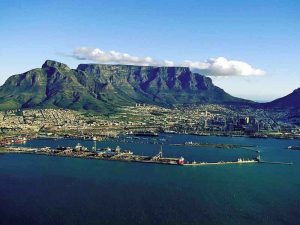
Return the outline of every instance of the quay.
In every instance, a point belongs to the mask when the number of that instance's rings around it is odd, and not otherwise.
[[[157,164],[169,165],[190,166],[217,165],[234,164],[239,164],[254,163],[259,162],[259,158],[248,160],[238,159],[237,161],[217,162],[198,162],[186,163],[183,157],[175,158],[163,157],[162,147],[159,153],[153,156],[145,156],[135,155],[130,151],[122,151],[119,146],[115,148],[117,149],[105,148],[100,151],[91,151],[84,147],[78,144],[73,148],[67,147],[59,147],[55,149],[49,147],[39,148],[18,147],[8,146],[3,149],[2,153],[19,153],[36,154],[54,156],[74,157],[79,158],[83,158],[103,160],[108,160],[128,162],[150,163]]]
[[[162,148],[157,155],[151,156],[142,156],[133,154],[130,150],[121,150],[121,148],[117,146],[115,149],[107,148],[102,149],[99,151],[89,150],[83,146],[78,143],[74,148],[66,147],[59,147],[55,149],[50,147],[36,148],[21,147],[7,146],[1,149],[0,153],[8,153],[31,154],[35,154],[53,156],[71,157],[93,159],[118,161],[129,162],[150,163],[168,165],[184,165],[184,157],[176,158],[163,157]]]
[[[146,156],[136,155],[132,152],[128,150],[121,150],[118,146],[114,149],[108,148],[101,149],[100,151],[93,150],[89,150],[83,146],[78,143],[74,148],[66,147],[59,147],[55,149],[49,147],[39,148],[20,147],[8,146],[4,147],[0,153],[19,153],[36,154],[52,156],[56,156],[71,157],[92,159],[117,161],[130,162],[147,163],[168,165],[191,166],[199,166],[218,165],[241,164],[266,163],[271,164],[294,165],[290,162],[275,162],[265,161],[261,160],[259,155],[252,159],[242,159],[240,158],[236,161],[230,161],[208,162],[185,162],[184,157],[175,158],[165,157],[163,156],[162,147],[159,153],[153,156]]]
[[[239,159],[236,161],[229,161],[213,162],[198,162],[186,163],[182,166],[203,166],[216,165],[220,165],[237,164],[245,164],[260,163],[260,161],[255,159],[251,160],[245,160]]]
[[[258,158],[251,160],[245,160],[239,159],[236,161],[230,161],[222,162],[224,161],[218,162],[198,162],[186,163],[182,165],[185,166],[201,166],[216,165],[220,165],[237,164],[246,164],[259,163],[272,164],[289,165],[293,165],[293,163],[291,162],[277,162],[267,161],[263,161]]]

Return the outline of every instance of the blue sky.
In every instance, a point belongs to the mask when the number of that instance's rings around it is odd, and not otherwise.
[[[208,63],[210,71],[216,72],[208,59],[225,58],[229,63],[239,61],[246,63],[253,69],[261,69],[265,74],[257,76],[241,72],[235,72],[231,75],[219,71],[222,76],[212,76],[215,83],[233,95],[259,101],[270,100],[287,94],[300,86],[300,1],[294,0],[279,1],[275,0],[258,1],[222,0],[194,0],[178,1],[174,0],[148,1],[104,1],[100,0],[72,1],[39,1],[29,0],[25,1],[4,0],[0,1],[0,63],[0,85],[11,75],[24,72],[30,69],[40,67],[47,58],[63,62],[74,68],[80,63],[85,63],[98,61],[102,63],[103,57],[93,58],[88,55],[83,56],[88,60],[77,60],[74,54],[75,49],[86,47],[92,50],[95,48],[100,49],[106,53],[113,50],[119,53],[126,53],[136,57],[150,57],[156,62],[160,63],[167,59],[171,61],[176,65],[182,65],[185,60],[195,62]]]

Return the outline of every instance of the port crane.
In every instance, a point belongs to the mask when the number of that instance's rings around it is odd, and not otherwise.
[[[159,153],[152,157],[153,160],[157,160],[163,157],[163,152],[162,145],[161,145]]]

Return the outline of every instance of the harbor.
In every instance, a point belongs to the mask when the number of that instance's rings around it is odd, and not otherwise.
[[[3,142],[0,152],[5,153],[24,153],[54,156],[83,158],[99,160],[119,161],[126,162],[135,162],[147,164],[175,165],[180,166],[196,166],[239,165],[262,163],[288,165],[292,165],[292,162],[277,162],[281,159],[273,158],[269,158],[264,152],[269,150],[257,143],[264,142],[264,140],[248,139],[241,137],[199,137],[191,135],[165,134],[161,134],[145,132],[131,134],[114,137],[101,138],[93,135],[76,137],[70,136],[55,138],[39,137],[35,138],[27,136],[12,137]],[[293,151],[296,145],[286,145],[294,148],[287,147]],[[262,153],[263,159],[260,158]]]
[[[257,154],[256,157],[250,158],[238,158],[237,160],[212,162],[194,161],[190,162],[185,160],[182,156],[180,157],[165,157],[163,154],[163,150],[161,145],[160,151],[156,154],[152,156],[147,156],[134,154],[131,150],[123,150],[118,146],[115,148],[105,147],[107,148],[97,149],[95,145],[92,149],[88,149],[79,143],[74,147],[60,147],[55,148],[47,147],[40,147],[42,148],[32,147],[10,146],[2,147],[1,153],[38,154],[52,156],[71,157],[101,160],[121,161],[126,162],[136,162],[141,163],[169,165],[186,166],[197,166],[220,165],[243,164],[263,163],[276,164],[288,165],[292,165],[293,163],[263,161],[260,157],[260,151],[256,150]],[[250,148],[245,150],[251,150]]]
[[[82,211],[82,206],[96,200],[96,204],[91,204],[89,211],[112,213],[123,218],[128,211],[121,214],[113,212],[115,208],[120,209],[120,204],[129,208],[130,215],[135,216],[137,212],[143,214],[140,205],[133,207],[134,203],[138,202],[142,205],[150,203],[163,201],[166,206],[166,210],[176,205],[181,207],[178,212],[184,211],[188,216],[191,211],[196,215],[207,207],[219,210],[221,214],[224,210],[224,201],[230,203],[240,199],[240,207],[246,211],[253,209],[245,207],[244,201],[254,201],[253,195],[266,200],[261,203],[258,212],[267,205],[269,207],[275,194],[279,203],[289,199],[285,206],[292,204],[291,196],[295,199],[299,198],[296,191],[291,194],[290,190],[298,190],[299,184],[298,174],[300,163],[297,151],[288,151],[287,146],[298,146],[297,141],[289,140],[276,140],[272,143],[265,139],[246,139],[239,137],[204,137],[171,135],[171,136],[160,136],[167,139],[166,143],[183,143],[189,141],[196,143],[223,143],[259,146],[261,162],[246,162],[246,158],[251,160],[257,153],[243,149],[202,148],[163,145],[163,157],[178,158],[183,155],[185,166],[176,165],[160,164],[142,161],[121,161],[117,158],[105,159],[82,156],[68,155],[62,153],[74,149],[79,142],[83,147],[77,146],[78,150],[73,152],[79,154],[94,154],[94,141],[77,139],[32,139],[23,144],[10,145],[9,147],[17,147],[34,151],[48,146],[59,154],[54,154],[34,152],[30,153],[14,153],[0,154],[2,183],[7,185],[1,185],[3,199],[9,196],[18,203],[28,195],[28,205],[32,206],[32,201],[38,210],[49,207],[56,208],[58,203],[63,205],[65,201],[69,201],[65,207],[77,206],[79,216]],[[96,152],[113,151],[119,144],[121,152],[130,151],[133,155],[148,156],[152,157],[160,153],[160,145],[145,144],[119,143],[114,139],[97,142]],[[294,162],[294,165],[272,164],[261,161],[274,162],[281,161]],[[295,211],[280,207],[289,216]],[[190,207],[195,201],[202,205],[197,205]],[[244,162],[236,162],[239,158],[244,159]],[[255,220],[258,213],[252,216]],[[44,217],[50,211],[45,211]],[[37,195],[37,190],[42,191]],[[21,205],[18,209],[22,212]],[[56,216],[55,211],[51,215]],[[8,149],[2,147],[3,151]],[[6,208],[5,203],[2,208]],[[223,221],[218,221],[220,225]]]
[[[94,151],[96,150],[90,150],[78,143],[74,148],[68,147],[61,147],[55,148],[45,147],[41,148],[19,147],[11,146],[3,148],[2,153],[12,153],[39,154],[53,156],[57,156],[72,157],[92,159],[105,160],[119,161],[128,162],[151,163],[167,165],[184,165],[184,157],[175,158],[169,157],[164,157],[161,149],[157,155],[151,156],[135,155],[132,151],[128,150],[122,150],[118,145],[115,149],[109,148],[111,147],[104,148],[100,150]]]

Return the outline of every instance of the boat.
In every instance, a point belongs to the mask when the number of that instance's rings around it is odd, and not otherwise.
[[[159,134],[155,132],[149,131],[145,131],[141,132],[137,132],[133,134],[136,136],[142,136],[155,137],[159,136]]]
[[[291,150],[300,150],[300,146],[288,146],[288,149]]]
[[[74,148],[73,150],[78,151],[88,151],[88,149],[80,144],[79,142]]]
[[[184,165],[185,161],[184,163],[184,158],[182,157],[180,157],[177,163],[179,164],[177,165]]]
[[[63,151],[68,149],[68,147],[58,146],[56,149],[56,150]]]
[[[27,141],[25,141],[22,139],[16,139],[15,142],[17,144],[22,144],[26,142]]]
[[[178,132],[171,130],[164,130],[164,133],[171,134],[176,134]]]

